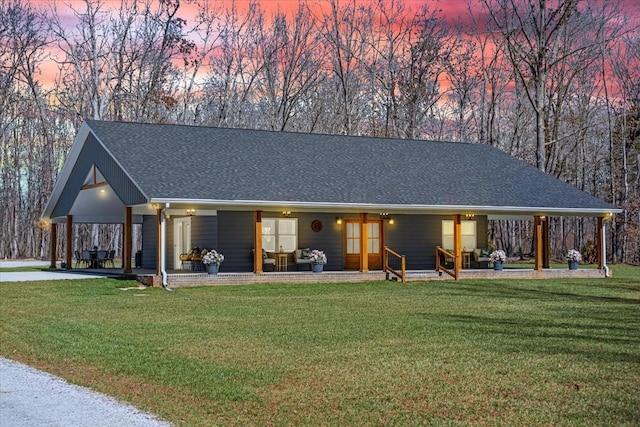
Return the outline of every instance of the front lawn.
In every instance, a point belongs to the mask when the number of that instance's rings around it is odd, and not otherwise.
[[[640,267],[615,266],[612,279],[504,280],[439,281],[404,284],[389,282],[349,284],[290,284],[185,288],[170,292],[159,289],[137,289],[137,282],[110,279],[37,282],[0,283],[0,355],[35,366],[127,401],[179,425],[512,425],[618,425],[637,426],[640,422]]]

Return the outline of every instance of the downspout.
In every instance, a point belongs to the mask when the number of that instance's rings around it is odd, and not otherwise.
[[[174,291],[168,285],[166,267],[166,223],[165,210],[170,207],[170,203],[166,203],[165,208],[163,208],[161,213],[160,244],[161,248],[160,253],[160,268],[162,279],[162,285],[165,290],[170,291]]]
[[[605,232],[606,230],[605,221],[602,221],[601,237],[602,253],[603,263],[603,267],[605,271],[605,277],[611,277],[610,275],[610,271],[607,265],[606,248],[606,236]]]

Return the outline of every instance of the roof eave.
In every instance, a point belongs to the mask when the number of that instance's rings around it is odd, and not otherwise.
[[[152,198],[148,203],[156,203],[164,205],[190,205],[213,206],[219,209],[234,208],[245,210],[278,209],[285,208],[289,210],[310,211],[329,211],[338,213],[347,212],[363,212],[380,211],[400,214],[405,213],[411,214],[428,213],[455,214],[453,213],[482,215],[497,214],[520,214],[558,216],[587,216],[591,217],[604,216],[621,213],[622,209],[612,208],[585,208],[498,206],[447,205],[395,204],[346,203],[326,202],[273,201],[251,200],[226,200],[204,199],[158,198]]]

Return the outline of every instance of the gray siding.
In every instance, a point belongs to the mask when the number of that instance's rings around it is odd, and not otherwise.
[[[253,212],[240,212],[218,211],[218,251],[222,253],[225,257],[224,261],[221,265],[220,271],[225,272],[249,272],[253,271],[253,240],[254,236],[253,217]]]
[[[75,164],[72,172],[66,184],[64,192],[53,211],[52,217],[63,216],[70,211],[73,204],[92,166],[95,164],[105,178],[116,194],[124,204],[129,206],[144,203],[146,203],[147,199],[130,180],[129,178],[114,160],[97,141],[92,133],[90,134]]]
[[[325,270],[342,270],[344,265],[343,260],[342,226],[335,223],[337,214],[329,214],[323,213],[319,214],[311,213],[292,213],[292,216],[298,217],[298,248],[305,248],[316,249],[324,251],[327,257],[327,263],[324,267]],[[311,228],[311,222],[317,219],[322,222],[322,229],[318,232],[314,232]]]
[[[192,246],[209,249],[215,249],[224,254],[225,260],[221,266],[222,272],[253,272],[253,212],[218,211],[218,216],[192,216],[191,231]],[[390,225],[387,221],[383,221],[383,244],[406,257],[407,269],[414,270],[431,269],[435,268],[435,247],[441,245],[442,221],[452,216],[430,215],[393,215],[396,224]],[[336,224],[336,216],[346,219],[359,217],[322,213],[293,213],[292,217],[298,218],[298,247],[323,250],[329,258],[324,270],[343,270],[343,226]],[[156,246],[155,216],[145,216],[143,223],[143,268],[155,268]],[[167,237],[167,269],[180,268],[173,265],[173,221],[167,221],[166,227]],[[487,225],[485,216],[476,217],[478,247],[487,247]],[[281,212],[262,212],[263,218],[282,218]],[[315,219],[322,222],[322,229],[317,232],[312,231],[311,224]],[[296,268],[291,262],[289,269]]]
[[[385,240],[384,244],[394,251],[406,256],[406,265],[409,270],[435,269],[435,248],[441,245],[442,237],[442,220],[452,219],[452,216],[430,215],[393,215],[396,224],[391,225],[384,221]],[[477,245],[481,248],[487,246],[487,231],[486,216],[477,216],[476,221]]]
[[[147,216],[149,215],[143,217],[142,230],[142,268],[149,269],[156,269],[157,247],[158,240],[157,237],[156,216]]]
[[[214,250],[218,250],[218,235],[217,231],[218,225],[218,216],[193,216],[191,219],[191,241],[192,247],[197,247],[201,249]]]

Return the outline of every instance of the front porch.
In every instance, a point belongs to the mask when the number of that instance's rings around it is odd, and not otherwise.
[[[167,277],[168,287],[173,288],[196,286],[222,286],[229,285],[299,283],[349,283],[386,280],[386,273],[380,270],[365,273],[357,271],[325,271],[321,273],[314,273],[307,271],[266,272],[262,274],[255,274],[250,272],[236,273],[226,273],[222,272],[215,275],[210,275],[205,272],[186,272],[177,270],[168,272]],[[566,268],[552,268],[540,270],[534,270],[530,268],[506,268],[501,271],[495,271],[491,269],[469,269],[460,271],[459,280],[472,279],[506,280],[521,279],[591,278],[605,278],[605,271],[594,268],[580,268],[576,270],[570,270]],[[440,274],[434,270],[407,270],[406,275],[406,282],[415,282],[435,280],[455,280],[446,274]],[[150,270],[139,270],[135,269],[133,274],[139,282],[149,286],[161,286],[161,277]]]

